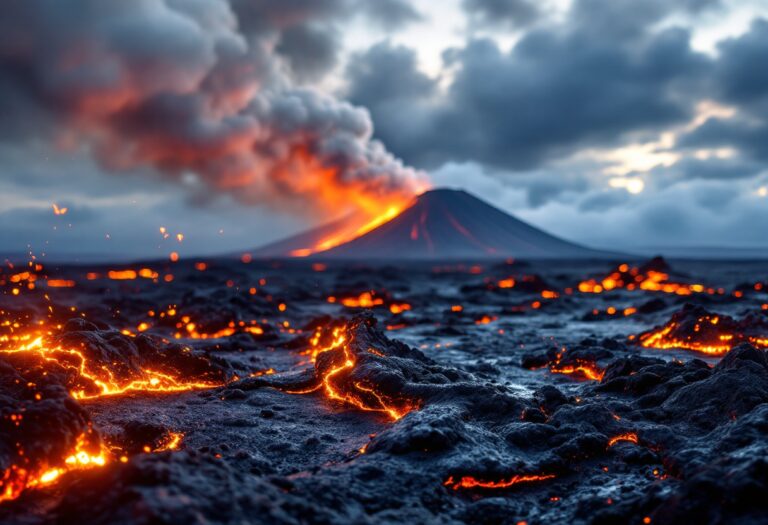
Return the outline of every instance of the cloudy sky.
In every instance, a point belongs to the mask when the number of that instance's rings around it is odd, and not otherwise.
[[[0,24],[0,243],[3,253],[32,252],[56,257],[99,254],[139,256],[216,253],[254,247],[342,214],[345,202],[375,199],[379,194],[407,195],[427,185],[462,187],[525,220],[561,236],[598,247],[673,246],[768,247],[768,3],[761,0],[267,0],[7,0]],[[67,214],[54,214],[54,203]]]

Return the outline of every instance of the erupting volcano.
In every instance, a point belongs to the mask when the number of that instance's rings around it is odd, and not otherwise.
[[[472,260],[514,258],[541,259],[582,259],[615,257],[616,254],[595,250],[566,241],[536,228],[496,208],[463,190],[436,189],[420,194],[404,209],[400,205],[382,206],[382,213],[373,219],[361,221],[356,215],[348,217],[255,250],[253,254],[258,257],[299,257],[313,255],[321,259],[376,260],[380,259],[433,260],[459,259]]]

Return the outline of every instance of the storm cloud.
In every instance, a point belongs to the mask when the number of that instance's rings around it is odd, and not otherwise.
[[[516,28],[526,26],[539,18],[542,14],[542,9],[538,2],[527,0],[463,0],[462,4],[469,16],[471,23],[489,26],[496,26]]]
[[[617,144],[629,133],[656,131],[691,119],[697,94],[711,67],[709,58],[691,49],[689,32],[679,28],[651,32],[649,27],[663,16],[662,4],[653,2],[645,14],[616,9],[613,1],[599,7],[596,0],[577,1],[567,24],[530,30],[506,53],[491,39],[473,39],[465,47],[445,52],[446,66],[456,73],[438,101],[431,95],[437,83],[421,75],[407,49],[378,45],[349,66],[349,99],[370,109],[376,124],[376,135],[407,161],[420,166],[435,167],[446,161],[477,161],[498,169],[521,170],[535,168],[550,159],[567,156],[578,149],[598,145],[604,147]],[[602,29],[623,24],[624,29],[607,39]],[[410,120],[407,131],[402,117],[392,110],[397,105]],[[598,15],[588,19],[583,13],[587,10]]]

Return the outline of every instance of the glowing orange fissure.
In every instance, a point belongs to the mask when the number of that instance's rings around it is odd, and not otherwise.
[[[768,349],[768,338],[745,336],[736,332],[724,331],[719,333],[714,341],[703,342],[696,339],[696,335],[700,332],[702,326],[706,325],[717,326],[720,320],[719,315],[699,317],[694,328],[694,333],[682,339],[671,335],[678,325],[674,320],[657,330],[640,335],[640,345],[646,348],[663,349],[681,349],[690,350],[714,356],[719,356],[728,353],[737,343],[748,342],[757,348]]]
[[[213,388],[220,385],[216,383],[184,380],[169,374],[147,369],[142,369],[139,376],[128,380],[118,380],[107,367],[91,365],[82,351],[72,349],[52,348],[44,344],[42,337],[38,337],[29,343],[10,349],[0,349],[0,354],[29,354],[39,356],[43,361],[55,364],[65,369],[73,371],[77,374],[78,380],[84,380],[92,386],[92,390],[78,389],[73,390],[69,393],[76,399],[91,399],[106,396],[113,396],[132,391],[157,392],[178,392],[199,389]]]
[[[518,484],[535,482],[548,480],[557,477],[553,474],[531,474],[529,475],[515,475],[509,478],[498,480],[484,480],[478,479],[472,476],[465,476],[461,477],[457,480],[451,475],[443,484],[455,490],[464,489],[480,488],[487,489],[502,489],[511,487]]]
[[[311,363],[316,363],[318,356],[323,353],[333,351],[342,351],[340,363],[323,371],[323,375],[317,385],[308,389],[299,391],[287,391],[292,394],[306,394],[322,390],[326,397],[355,407],[361,410],[385,413],[394,421],[401,419],[415,407],[409,404],[402,408],[396,407],[386,396],[379,393],[373,388],[360,382],[352,382],[351,387],[344,388],[338,384],[343,377],[353,370],[356,364],[355,357],[349,348],[348,339],[346,335],[346,326],[333,328],[330,343],[321,346],[321,339],[323,335],[323,329],[318,329],[310,340],[310,347],[302,354],[309,355]],[[379,356],[383,355],[374,349],[369,349],[369,353]]]
[[[571,364],[560,365],[561,363],[565,349],[557,354],[555,361],[549,365],[549,369],[550,373],[559,374],[581,376],[587,379],[595,381],[601,381],[604,376],[605,371],[592,362],[583,360],[577,360]]]
[[[180,432],[169,432],[160,445],[156,448],[152,449],[149,445],[145,445],[142,450],[146,453],[155,453],[178,450],[179,447],[184,437],[184,434]],[[123,456],[126,459],[121,458],[124,462],[128,457]]]
[[[65,473],[70,471],[101,467],[108,462],[109,453],[102,443],[99,451],[89,450],[88,437],[85,433],[77,437],[77,442],[70,454],[66,456],[60,464],[56,465],[41,466],[32,471],[22,466],[13,465],[4,471],[0,480],[0,502],[16,499],[25,489],[37,488],[51,485]]]
[[[609,448],[615,445],[620,442],[630,442],[636,444],[640,441],[637,434],[633,432],[628,433],[624,433],[610,438],[608,444]]]

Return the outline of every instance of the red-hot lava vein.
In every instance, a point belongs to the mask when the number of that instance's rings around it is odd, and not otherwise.
[[[78,404],[74,402],[56,374],[50,374],[40,368],[17,369],[5,359],[0,357],[0,501],[15,499],[27,488],[41,487],[52,483],[67,471],[105,465],[108,456],[97,432],[93,429],[87,412]]]
[[[145,337],[133,338],[111,330],[101,330],[82,320],[72,320],[63,333],[46,340],[39,336],[30,342],[0,349],[0,501],[15,499],[25,490],[49,485],[70,471],[102,467],[118,458],[123,463],[128,459],[119,446],[107,446],[93,427],[86,411],[74,399],[83,400],[132,392],[174,392],[213,387],[223,384],[227,369],[178,345],[163,345],[159,339]],[[180,432],[163,432],[136,452],[158,452],[178,449],[184,436]]]
[[[716,356],[725,354],[740,343],[749,343],[758,348],[768,348],[768,320],[762,315],[749,315],[738,321],[731,317],[710,312],[700,306],[685,305],[682,309],[674,313],[667,323],[630,338],[646,348],[667,349],[685,349]]]
[[[246,378],[229,384],[226,388],[247,390],[265,387],[272,387],[290,394],[320,393],[327,399],[360,411],[382,413],[394,422],[431,402],[443,404],[487,404],[490,398],[504,406],[514,400],[507,398],[494,388],[482,396],[483,389],[473,389],[469,386],[475,379],[469,374],[437,364],[422,353],[398,341],[387,338],[377,326],[376,320],[369,315],[361,315],[347,321],[330,321],[305,340],[306,349],[301,352],[313,366],[302,371]]]
[[[290,394],[305,394],[320,391],[329,399],[351,406],[363,411],[382,412],[395,422],[419,406],[419,401],[404,396],[386,383],[382,384],[377,381],[380,362],[389,358],[387,347],[392,345],[392,341],[370,341],[371,332],[368,325],[374,322],[369,318],[357,318],[349,323],[316,331],[310,340],[310,348],[306,351],[314,365],[314,378],[307,387],[298,389],[285,389]]]
[[[42,369],[49,373],[60,375],[75,399],[86,399],[118,395],[128,392],[176,392],[217,387],[225,384],[228,371],[220,362],[194,352],[187,347],[175,344],[165,344],[160,339],[143,335],[132,337],[110,330],[100,330],[86,321],[75,319],[68,323],[63,332],[49,339],[38,338],[29,343],[9,348],[0,348],[0,356],[20,369]]]
[[[550,373],[570,376],[576,379],[595,381],[601,381],[605,373],[605,369],[598,364],[601,355],[590,355],[590,352],[583,349],[574,350],[563,348],[552,355],[526,356],[523,360],[522,367],[531,370],[536,370],[542,368],[546,368]]]
[[[507,489],[518,485],[545,481],[556,478],[556,474],[518,474],[510,477],[494,480],[480,479],[470,475],[458,477],[451,476],[442,484],[455,490],[466,489]]]

